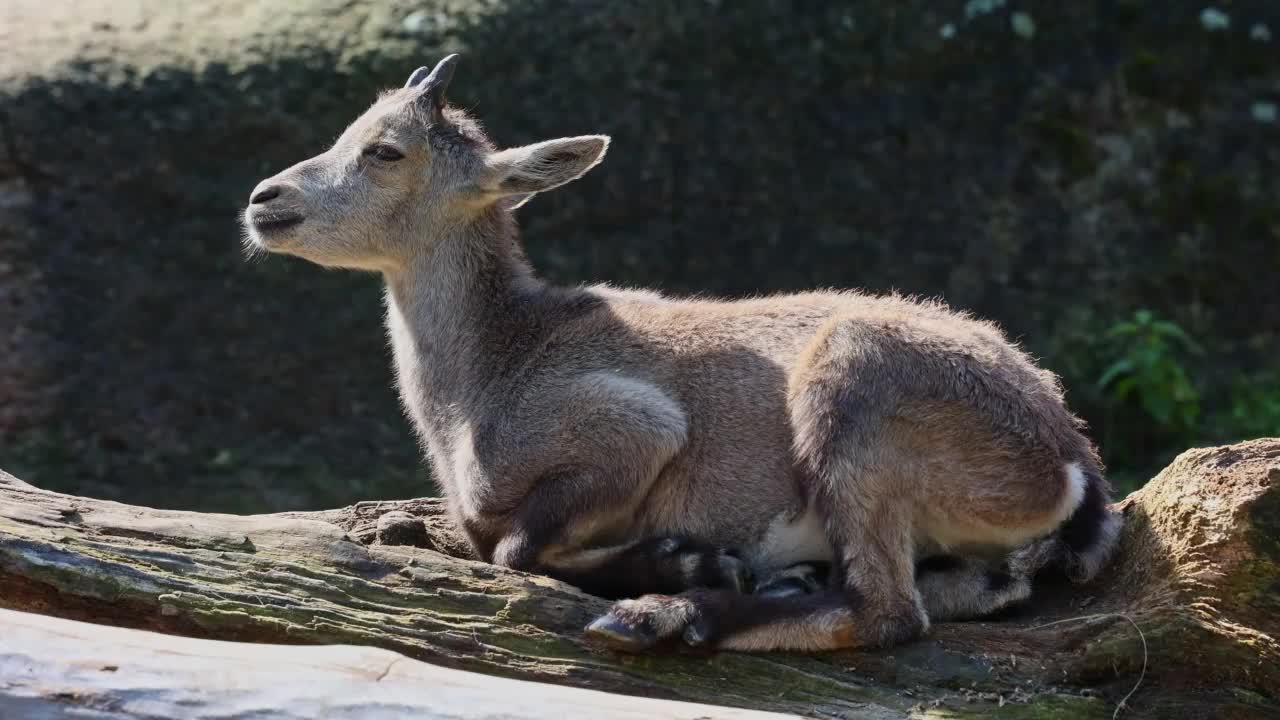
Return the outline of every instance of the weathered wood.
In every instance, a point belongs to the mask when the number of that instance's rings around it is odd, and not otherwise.
[[[939,625],[924,640],[884,652],[761,656],[726,653],[711,657],[618,657],[584,644],[580,628],[607,605],[564,584],[463,559],[465,547],[449,527],[438,500],[367,503],[332,511],[242,517],[157,510],[45,492],[0,473],[0,605],[62,617],[201,638],[278,643],[377,646],[436,664],[493,675],[629,694],[828,717],[978,716],[1041,717],[1108,717],[1147,666],[1141,687],[1128,701],[1130,712],[1147,717],[1261,717],[1280,711],[1280,532],[1280,438],[1186,452],[1148,485],[1120,503],[1128,517],[1117,562],[1088,587],[1042,586],[1030,607],[1001,621]]]
[[[264,712],[296,718],[414,718],[420,720],[449,720],[461,717],[499,717],[512,720],[563,720],[574,717],[608,720],[780,720],[789,716],[662,700],[626,697],[597,691],[501,678],[429,665],[383,649],[351,646],[300,647],[192,639],[0,610],[0,718],[35,720],[81,717],[86,710],[96,710],[95,719],[150,717],[233,720],[263,720]]]

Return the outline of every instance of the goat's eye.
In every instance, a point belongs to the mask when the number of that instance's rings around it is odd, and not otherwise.
[[[403,153],[388,145],[384,144],[374,144],[365,149],[363,154],[384,161],[396,161],[404,157]]]

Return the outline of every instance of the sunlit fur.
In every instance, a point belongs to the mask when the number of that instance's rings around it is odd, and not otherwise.
[[[1106,505],[1107,490],[1094,449],[1065,405],[1059,381],[1006,339],[997,327],[931,302],[831,290],[733,301],[674,298],[643,290],[553,287],[535,276],[520,245],[512,210],[530,197],[578,178],[603,158],[609,138],[585,135],[497,152],[475,122],[454,108],[435,113],[416,87],[387,92],[326,151],[264,181],[254,193],[278,190],[275,199],[253,203],[244,217],[253,246],[330,266],[381,272],[387,284],[387,321],[401,395],[460,528],[485,560],[557,576],[591,589],[678,590],[621,603],[595,629],[617,644],[641,647],[667,636],[714,647],[764,650],[889,645],[923,633],[931,620],[989,611],[1025,597],[1030,576],[1045,565],[1067,561],[1079,580],[1096,574],[1110,551],[1118,521]],[[743,577],[766,577],[802,561],[827,562],[833,569],[823,590],[799,596],[742,595]],[[966,560],[917,584],[917,564],[927,552],[1000,557],[1013,551],[1008,581]],[[393,145],[404,159],[385,163],[367,155],[378,142]],[[269,233],[258,228],[294,212],[301,223]]]

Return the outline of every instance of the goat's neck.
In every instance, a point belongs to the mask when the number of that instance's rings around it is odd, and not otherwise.
[[[485,405],[485,390],[518,360],[523,346],[542,334],[542,309],[549,294],[545,285],[535,277],[518,246],[512,220],[495,214],[458,228],[396,270],[387,272],[388,325],[401,397],[433,455],[449,452],[450,437],[466,424],[480,421]]]

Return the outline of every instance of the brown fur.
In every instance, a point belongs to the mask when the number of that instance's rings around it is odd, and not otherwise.
[[[535,277],[520,247],[511,210],[532,195],[571,181],[600,161],[608,139],[589,135],[496,152],[475,123],[426,90],[411,86],[383,96],[326,152],[261,183],[245,216],[252,245],[326,265],[379,271],[386,280],[389,329],[400,391],[456,518],[482,557],[507,566],[539,571],[591,586],[656,559],[634,550],[650,538],[696,537],[697,546],[657,545],[679,555],[662,568],[688,567],[685,588],[724,587],[623,601],[596,631],[620,644],[681,636],[689,643],[756,650],[893,644],[927,628],[929,607],[975,606],[976,587],[958,602],[917,589],[914,561],[930,548],[995,547],[1005,552],[1051,533],[1076,509],[1068,464],[1101,483],[1096,455],[1063,402],[1061,386],[991,325],[925,301],[830,291],[733,301],[667,298],[651,292],[606,287],[555,288]],[[828,587],[817,594],[772,598],[738,593],[744,569],[714,548],[737,548],[747,569],[762,578],[798,561],[835,561]],[[378,142],[396,147],[404,158],[386,163],[368,155]],[[303,218],[287,228],[272,227],[271,220],[293,214]],[[668,592],[655,578],[643,591]]]

